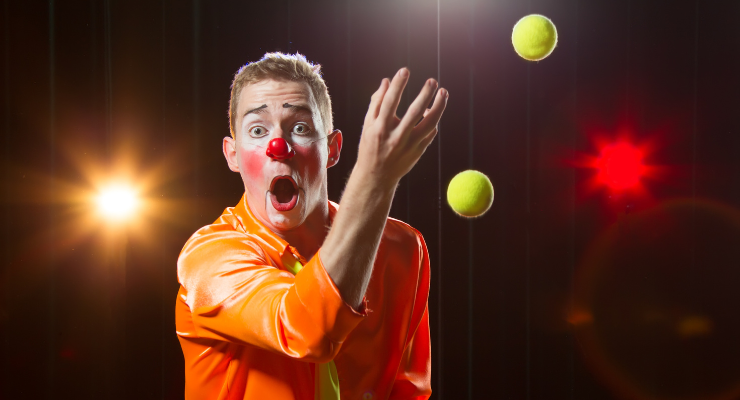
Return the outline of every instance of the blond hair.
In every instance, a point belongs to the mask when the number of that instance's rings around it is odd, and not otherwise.
[[[285,54],[278,52],[265,54],[259,61],[246,64],[239,69],[235,76],[232,84],[229,111],[230,129],[232,138],[236,138],[236,125],[238,104],[242,89],[246,86],[268,79],[284,80],[298,82],[305,82],[309,87],[318,107],[324,130],[323,134],[327,133],[333,126],[331,103],[326,84],[321,75],[321,65],[311,63],[301,53]]]

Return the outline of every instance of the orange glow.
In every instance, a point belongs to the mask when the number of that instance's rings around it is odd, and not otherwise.
[[[705,336],[710,334],[713,329],[713,323],[709,318],[702,316],[689,316],[684,318],[678,323],[677,330],[680,336],[686,338]]]
[[[580,311],[575,311],[568,315],[567,322],[576,327],[586,325],[593,323],[593,316],[589,311],[578,310]]]
[[[122,240],[129,241],[144,252],[161,249],[161,241],[156,234],[170,227],[188,227],[199,218],[205,221],[200,205],[209,201],[190,195],[182,188],[191,183],[194,164],[187,161],[191,148],[186,140],[170,144],[166,152],[150,155],[142,144],[129,141],[138,135],[124,132],[115,136],[119,139],[111,152],[102,152],[93,145],[73,140],[58,143],[58,172],[51,177],[45,169],[11,164],[7,165],[9,179],[8,186],[16,188],[16,193],[6,199],[10,204],[34,204],[40,208],[55,207],[55,221],[22,241],[11,253],[11,263],[44,263],[49,252],[53,252],[59,261],[66,257],[76,257],[83,252],[95,257],[95,265],[107,265],[107,261],[120,258]],[[135,209],[123,220],[117,220],[99,209],[98,199],[103,190],[114,183],[122,185],[126,183],[137,199]],[[37,249],[41,240],[53,247],[44,252]],[[49,196],[49,187],[54,187],[54,197]],[[52,242],[47,237],[55,237]]]

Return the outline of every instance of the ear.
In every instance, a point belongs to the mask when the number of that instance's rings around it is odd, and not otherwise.
[[[341,130],[333,130],[328,136],[327,142],[329,153],[328,152],[327,168],[330,168],[338,163],[342,146],[343,138]]]
[[[223,142],[223,152],[230,170],[234,172],[239,172],[238,160],[237,156],[236,147],[236,142],[234,138],[228,137],[224,137]]]

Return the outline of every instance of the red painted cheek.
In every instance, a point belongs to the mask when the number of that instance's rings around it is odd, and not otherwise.
[[[263,170],[267,160],[264,149],[257,147],[247,149],[240,149],[240,154],[241,162],[240,169],[241,175],[248,189],[254,195],[258,195],[268,189],[263,187],[265,180]]]
[[[299,168],[310,177],[315,177],[323,166],[320,163],[321,156],[319,150],[313,146],[294,146],[296,153],[296,159],[302,160],[302,164]]]

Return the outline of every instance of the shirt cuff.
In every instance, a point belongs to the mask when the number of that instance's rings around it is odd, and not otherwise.
[[[349,308],[352,312],[359,316],[363,317],[367,316],[369,312],[373,312],[368,307],[368,301],[364,295],[360,305],[356,308],[352,306],[343,300],[345,306]],[[323,270],[324,274],[330,283],[333,289],[341,299],[341,294],[339,290],[331,277],[329,276],[324,267],[320,257],[320,248],[316,255],[317,262],[321,265],[321,269]]]
[[[351,308],[354,313],[363,317],[366,317],[372,310],[368,308],[368,302],[366,298],[367,297],[363,297],[362,301],[359,307],[355,308],[351,306],[345,302],[346,306]]]

